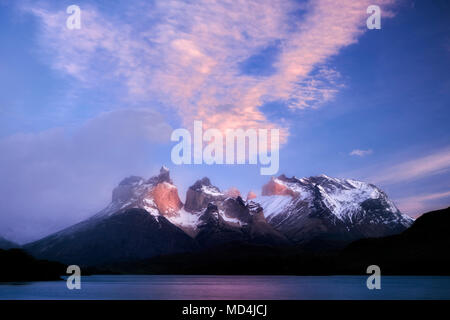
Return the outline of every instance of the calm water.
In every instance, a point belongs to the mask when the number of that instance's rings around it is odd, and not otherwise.
[[[122,276],[82,276],[82,290],[68,290],[65,281],[0,284],[0,299],[195,299],[253,299],[257,300],[270,299],[450,299],[450,277],[412,276],[383,276],[381,282],[381,290],[368,290],[366,286],[367,277],[363,276],[231,276],[142,276],[138,275]]]

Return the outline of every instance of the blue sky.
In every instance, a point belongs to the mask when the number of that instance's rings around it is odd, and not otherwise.
[[[173,129],[192,126],[193,120],[203,120],[206,126],[223,130],[227,128],[280,128],[285,135],[280,151],[280,173],[299,177],[321,174],[373,182],[387,192],[402,211],[413,216],[428,210],[449,206],[450,198],[450,109],[450,4],[444,1],[343,1],[336,7],[332,1],[225,1],[221,3],[172,1],[135,1],[131,7],[127,1],[76,1],[81,9],[82,29],[69,31],[65,26],[67,8],[74,1],[0,1],[0,166],[0,191],[4,198],[0,207],[0,233],[22,243],[86,218],[107,204],[113,187],[126,175],[152,176],[163,163],[169,167],[183,199],[186,188],[199,178],[207,176],[222,189],[237,187],[244,195],[251,190],[259,191],[269,177],[260,175],[259,166],[219,165],[174,166],[169,157],[174,143],[168,140]],[[365,10],[369,4],[379,4],[382,10],[382,30],[367,30]]]

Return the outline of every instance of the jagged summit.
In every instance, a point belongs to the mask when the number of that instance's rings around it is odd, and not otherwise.
[[[293,239],[300,242],[313,237],[322,236],[340,235],[344,238],[376,237],[401,232],[412,224],[413,219],[406,215],[402,214],[382,190],[372,184],[350,179],[340,179],[322,175],[299,179],[295,177],[289,178],[284,175],[271,179],[262,189],[262,196],[253,200],[263,205],[265,217],[277,229],[288,235]]]
[[[167,182],[173,184],[172,180],[170,178],[170,171],[167,167],[163,166],[162,166],[158,175],[150,177],[147,181],[142,177],[133,175],[125,178],[119,183],[119,186],[134,186],[144,184],[144,183],[149,184],[155,184],[163,182]]]
[[[123,186],[132,185],[140,184],[144,182],[144,180],[142,177],[136,176],[131,176],[124,178],[119,184],[119,186]]]
[[[174,215],[182,207],[182,203],[178,195],[178,190],[171,180],[169,169],[163,166],[160,170],[160,174],[151,177],[147,180],[141,177],[133,176],[128,177],[122,180],[117,187],[113,190],[111,203],[103,210],[94,217],[98,218],[122,212],[132,208],[140,208],[145,210],[157,218],[160,214],[168,216]]]
[[[173,184],[173,182],[170,177],[170,172],[168,168],[164,166],[162,166],[160,170],[160,171],[159,175],[152,177],[148,180],[148,183],[155,184],[166,182],[170,184]]]
[[[324,175],[302,178],[281,176],[272,178],[262,189],[262,195],[258,197],[250,191],[245,201],[235,187],[223,192],[205,176],[188,188],[184,206],[179,197],[178,190],[171,178],[169,169],[163,166],[158,174],[148,179],[136,176],[124,178],[113,190],[111,203],[103,210],[91,218],[26,246],[34,255],[46,259],[78,264],[95,264],[148,258],[154,256],[186,251],[229,243],[259,244],[273,246],[297,245],[306,248],[312,243],[319,243],[320,248],[331,242],[334,247],[360,238],[385,236],[403,231],[412,223],[412,219],[402,214],[382,190],[371,184],[355,180],[334,178]]]
[[[210,179],[207,177],[202,177],[204,178],[197,180],[191,187],[190,185],[190,189],[199,190],[203,187],[210,187],[217,190],[219,192],[220,192],[219,188],[216,187],[212,185]]]
[[[262,196],[281,195],[286,195],[295,196],[295,192],[294,192],[293,188],[290,187],[290,183],[291,183],[286,176],[282,175],[281,175],[277,178],[272,177],[270,181],[265,185],[263,187],[261,192]]]
[[[239,190],[235,187],[230,187],[230,188],[226,190],[225,195],[228,197],[236,198],[241,196],[241,194]]]
[[[351,229],[358,228],[353,237],[374,236],[392,234],[407,228],[414,221],[408,216],[402,214],[382,190],[372,184],[350,179],[341,179],[330,177],[324,174],[304,178],[289,177],[283,174],[277,177],[272,177],[268,183],[263,186],[261,196],[257,197],[253,193],[246,201],[255,203],[263,207],[263,213],[269,223],[279,230],[290,229],[295,233],[313,220],[316,228],[326,230],[339,228],[333,232],[349,234]],[[179,197],[177,189],[170,178],[170,171],[163,165],[159,174],[145,181],[142,177],[131,176],[125,179],[113,190],[113,200],[101,215],[116,213],[129,208],[143,208],[155,217],[162,215],[172,219],[176,225],[196,229],[199,215],[204,212],[210,203],[217,205],[225,219],[238,219],[240,223],[247,223],[250,216],[236,214],[246,203],[234,187],[224,193],[217,187],[213,185],[208,177],[197,180],[187,191],[184,207]],[[317,221],[325,222],[333,228],[321,226]],[[306,238],[311,236],[300,234]]]
[[[224,200],[225,196],[218,187],[212,185],[210,179],[206,177],[196,181],[187,191],[186,195],[185,210],[192,212],[198,212],[202,210],[207,207],[208,203],[213,202],[219,200]]]

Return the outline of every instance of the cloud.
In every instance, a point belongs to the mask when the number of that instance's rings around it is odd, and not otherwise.
[[[103,81],[119,81],[126,88],[129,101],[156,99],[177,112],[184,126],[190,127],[194,119],[203,120],[205,126],[222,129],[231,128],[272,128],[280,125],[267,118],[260,108],[264,103],[283,100],[292,110],[316,107],[332,99],[340,88],[338,72],[327,66],[329,59],[339,53],[341,49],[355,43],[365,30],[366,9],[373,1],[342,1],[320,0],[300,4],[294,1],[277,0],[237,0],[185,2],[170,0],[151,3],[137,2],[120,17],[98,11],[95,7],[82,6],[82,29],[74,31],[65,28],[66,12],[36,7],[28,10],[40,19],[42,26],[41,42],[43,47],[48,49],[49,61],[53,67],[79,80],[83,85],[95,87],[101,85]],[[239,69],[240,64],[275,42],[280,43],[279,53],[273,65],[274,71],[263,77],[252,74],[243,74]],[[385,10],[394,1],[377,1]],[[284,138],[289,134],[287,127],[284,131]],[[223,109],[224,104],[233,108]]]
[[[376,176],[373,176],[370,180],[376,183],[391,184],[410,181],[446,172],[450,169],[450,149],[445,149],[443,150],[438,150],[431,154],[390,166],[385,169],[379,171]]]
[[[157,157],[156,151],[159,143],[167,141],[170,136],[171,129],[160,115],[147,109],[128,109],[104,113],[86,123],[79,128],[69,129],[57,128],[37,133],[17,134],[0,140],[0,193],[2,197],[0,204],[0,234],[8,238],[22,242],[37,238],[86,218],[107,204],[110,198],[112,189],[124,176],[157,170],[158,163],[153,163]]]
[[[349,154],[349,155],[354,156],[364,157],[364,156],[372,154],[374,152],[370,149],[366,150],[354,149]]]
[[[341,177],[354,177],[360,180],[369,182],[393,192],[393,199],[401,211],[414,217],[422,213],[448,206],[449,202],[449,192],[448,184],[442,184],[446,179],[450,172],[450,149],[446,147],[429,152],[421,155],[409,153],[405,155],[408,160],[402,160],[395,162],[390,161],[377,164],[350,172],[341,173]],[[435,177],[439,175],[439,180]]]
[[[442,208],[448,206],[450,198],[450,191],[441,192],[428,194],[424,194],[411,197],[401,198],[396,201],[397,205],[402,212],[407,213],[415,217],[428,211]]]

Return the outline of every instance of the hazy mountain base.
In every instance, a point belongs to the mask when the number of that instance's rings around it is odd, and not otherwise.
[[[195,242],[181,230],[172,224],[164,217],[154,217],[142,209],[130,209],[122,214],[113,216],[107,219],[86,221],[74,226],[66,231],[52,235],[32,244],[25,246],[26,250],[38,258],[62,262],[68,264],[75,264],[80,266],[105,264],[111,261],[134,261],[151,256],[195,250],[196,246]]]
[[[14,248],[19,248],[20,246],[19,244],[15,243],[4,238],[0,236],[0,249],[6,250]]]
[[[426,213],[416,220],[412,227],[400,234],[387,237],[366,239],[355,241],[342,250],[323,251],[318,253],[310,248],[261,246],[238,243],[231,243],[199,252],[160,256],[132,263],[126,263],[110,265],[89,270],[98,273],[172,274],[226,274],[235,275],[239,274],[258,275],[320,275],[343,274],[366,274],[367,267],[374,264],[380,267],[383,275],[450,275],[450,256],[447,251],[450,246],[450,208]]]

